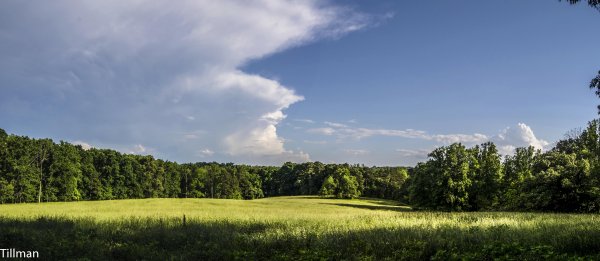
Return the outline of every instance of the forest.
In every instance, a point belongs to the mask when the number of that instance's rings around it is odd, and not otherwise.
[[[180,164],[147,156],[120,153],[114,150],[93,148],[86,150],[80,146],[65,142],[55,143],[49,139],[35,139],[14,135],[8,135],[0,128],[0,202],[5,203],[40,202],[146,198],[205,198],[254,199],[275,196],[306,195],[320,195],[344,198],[354,198],[360,196],[395,199],[401,200],[408,175],[407,169],[400,167],[369,167],[345,164],[325,164],[318,162],[313,162],[298,164],[286,162],[282,167],[241,165],[213,163],[192,163]]]
[[[413,167],[371,167],[355,164],[324,164],[320,162],[294,163],[287,162],[280,167],[243,165],[199,162],[181,164],[141,155],[125,154],[109,149],[84,148],[63,141],[56,143],[49,139],[35,139],[6,133],[0,129],[0,203],[11,203],[150,198],[207,198],[252,199],[277,196],[310,195],[349,199],[363,197],[390,199],[409,204],[418,209],[453,211],[501,210],[522,211],[575,212],[600,213],[600,128],[598,120],[593,120],[582,130],[571,131],[550,150],[543,152],[532,147],[516,148],[514,155],[501,156],[495,145],[489,142],[469,148],[459,143],[437,148],[429,154],[428,160]]]

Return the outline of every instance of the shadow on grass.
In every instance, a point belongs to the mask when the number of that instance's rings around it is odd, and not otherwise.
[[[340,206],[345,207],[349,207],[362,209],[375,210],[395,211],[404,212],[408,212],[413,211],[410,207],[406,206],[400,206],[380,205],[363,205],[357,204],[337,203],[320,203],[322,204]]]
[[[362,197],[361,200],[366,202],[379,205],[394,206],[401,206],[408,207],[410,206],[401,202],[389,199],[371,198],[366,197]]]
[[[182,219],[172,218],[161,219],[157,218],[129,219],[99,222],[92,219],[41,218],[34,220],[0,218],[0,247],[39,251],[41,260],[258,260],[327,260],[382,259],[401,260],[460,259],[489,260],[510,257],[515,260],[560,259],[587,255],[590,260],[600,258],[600,229],[580,230],[570,227],[549,224],[542,229],[521,229],[499,226],[492,229],[475,229],[453,225],[435,227],[403,226],[391,228],[350,229],[332,230],[326,222],[308,226],[300,222],[246,221],[203,221],[191,219],[184,224]],[[579,234],[573,239],[572,234]]]

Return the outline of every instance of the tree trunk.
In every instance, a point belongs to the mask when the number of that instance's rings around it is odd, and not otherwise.
[[[40,147],[40,152],[38,156],[39,158],[40,177],[39,185],[38,198],[38,203],[41,203],[42,190],[43,174],[43,163],[46,159],[46,151],[43,146],[42,144]]]

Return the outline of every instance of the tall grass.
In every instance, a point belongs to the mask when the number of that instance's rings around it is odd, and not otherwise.
[[[582,257],[600,259],[600,216],[585,214],[514,213],[500,212],[455,213],[433,212],[415,212],[404,206],[397,206],[394,202],[382,200],[338,200],[309,197],[281,197],[247,201],[199,199],[157,199],[6,205],[0,206],[0,247],[38,250],[42,258],[56,259],[85,258],[94,260],[123,259],[171,260],[278,259],[312,260],[317,259],[371,259],[375,260],[454,259],[462,258],[473,259],[562,259]]]

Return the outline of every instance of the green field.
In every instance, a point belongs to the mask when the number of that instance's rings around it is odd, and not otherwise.
[[[553,214],[490,212],[454,213],[413,211],[392,201],[371,199],[351,200],[325,199],[314,197],[276,197],[249,201],[214,199],[151,199],[0,205],[0,247],[39,251],[42,259],[63,259],[76,258],[96,260],[117,259],[179,260],[202,259],[301,259],[305,260],[326,259],[409,259],[438,259],[443,260],[459,258],[476,259],[563,259],[580,257],[600,259],[600,216],[589,214]]]

